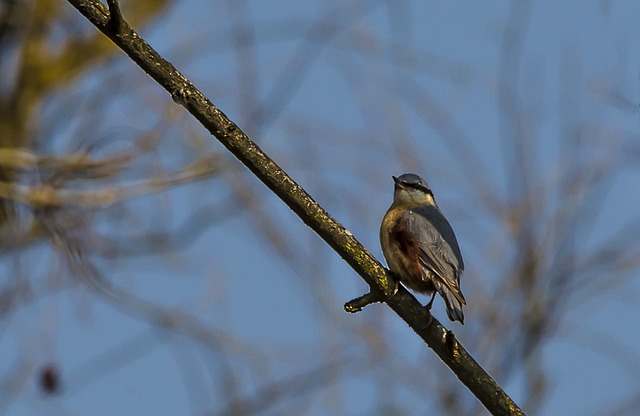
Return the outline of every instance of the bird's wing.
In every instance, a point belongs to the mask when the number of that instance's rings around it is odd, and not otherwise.
[[[426,205],[406,211],[403,218],[408,229],[412,235],[418,236],[418,243],[421,248],[419,257],[422,264],[439,277],[441,281],[454,295],[462,304],[466,303],[460,289],[460,275],[464,269],[464,264],[455,235],[449,223],[436,206]],[[434,282],[438,288],[438,282]]]

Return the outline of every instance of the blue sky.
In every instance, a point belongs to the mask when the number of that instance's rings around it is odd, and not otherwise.
[[[490,211],[489,193],[504,207],[515,206],[524,192],[539,202],[532,226],[540,240],[555,238],[552,213],[575,199],[590,198],[575,242],[577,259],[586,260],[621,230],[629,230],[623,248],[632,256],[640,246],[635,237],[640,173],[636,164],[640,124],[640,46],[635,42],[640,3],[630,1],[504,2],[299,2],[282,0],[274,2],[179,2],[140,33],[230,117],[379,259],[378,225],[393,196],[391,176],[412,171],[428,179],[441,207],[454,227],[467,265],[461,286],[469,303],[465,327],[445,322],[480,363],[492,372],[510,395],[532,415],[610,414],[622,403],[640,398],[637,319],[640,315],[638,268],[631,259],[618,267],[582,271],[535,356],[503,372],[498,363],[517,342],[511,315],[505,317],[510,333],[487,329],[488,310],[514,313],[522,299],[499,297],[514,280],[507,277],[516,260],[507,216]],[[440,414],[442,402],[428,396],[451,391],[462,412],[475,413],[479,408],[471,395],[390,309],[377,304],[354,316],[342,312],[343,303],[367,290],[360,278],[284,205],[271,194],[130,61],[120,55],[48,101],[43,111],[43,126],[64,108],[72,122],[53,130],[49,151],[66,152],[88,137],[75,120],[106,86],[116,92],[97,111],[90,133],[105,144],[100,153],[126,148],[144,132],[155,131],[161,144],[118,179],[123,183],[183,164],[203,154],[223,154],[223,173],[211,179],[89,212],[97,231],[125,241],[138,230],[176,229],[202,212],[183,244],[140,256],[89,257],[99,271],[122,290],[173,312],[167,329],[154,324],[160,311],[139,313],[134,301],[102,297],[76,281],[46,244],[1,260],[6,273],[21,269],[41,294],[2,320],[0,375],[22,367],[26,376],[17,385],[14,397],[1,403],[7,415],[56,414],[224,414],[234,396],[258,400],[263,387],[279,382],[290,394],[261,414]],[[563,175],[575,166],[605,166],[604,180],[574,195],[558,195]],[[36,374],[48,362],[60,368],[64,393],[48,398],[37,389]],[[529,186],[517,192],[513,154],[520,139],[529,165]],[[541,404],[526,403],[527,374],[542,372],[546,391]],[[241,49],[232,46],[239,29],[254,42]],[[441,300],[436,301],[433,314],[446,322]],[[321,368],[319,378],[295,378]],[[266,117],[252,124],[256,108]],[[614,414],[633,414],[633,405]],[[70,19],[83,19],[66,6]],[[580,152],[566,152],[578,141]],[[513,56],[504,50],[516,44]]]

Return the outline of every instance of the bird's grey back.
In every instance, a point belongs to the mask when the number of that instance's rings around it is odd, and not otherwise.
[[[464,263],[456,237],[450,224],[441,212],[436,206],[428,205],[423,205],[409,210],[418,215],[411,215],[410,222],[415,222],[414,226],[422,229],[415,235],[422,235],[426,230],[427,234],[425,237],[430,241],[423,241],[420,243],[431,245],[438,243],[440,254],[446,262],[450,263],[455,268],[454,272],[461,273],[464,269]],[[433,230],[423,224],[420,224],[421,221],[425,221],[433,225]]]

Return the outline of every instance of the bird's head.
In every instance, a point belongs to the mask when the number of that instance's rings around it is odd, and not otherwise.
[[[410,208],[425,205],[432,205],[437,207],[432,191],[426,181],[417,175],[409,173],[397,177],[393,176],[394,184],[395,182],[394,193],[394,204],[408,207]]]

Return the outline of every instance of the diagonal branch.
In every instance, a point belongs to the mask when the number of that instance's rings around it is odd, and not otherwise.
[[[372,293],[367,299],[377,301],[384,300],[429,346],[483,404],[494,415],[523,415],[524,413],[457,341],[451,331],[447,331],[435,318],[431,319],[417,300],[387,274],[383,266],[356,240],[354,236],[313,200],[311,196],[295,182],[224,114],[169,62],[164,59],[131,28],[119,12],[115,0],[108,0],[115,18],[111,23],[109,10],[98,0],[68,0],[73,6],[129,56],[141,68],[172,95],[173,100],[184,107],[215,137],[328,244],[368,283]]]

